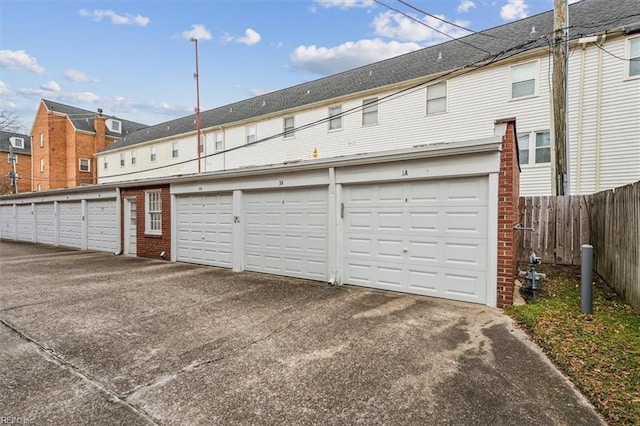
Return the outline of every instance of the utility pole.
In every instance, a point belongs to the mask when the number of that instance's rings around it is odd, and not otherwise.
[[[552,79],[553,113],[553,138],[555,163],[553,169],[554,195],[568,195],[569,189],[567,121],[567,72],[568,50],[568,7],[567,0],[554,0],[554,26],[553,49],[553,74]]]
[[[16,164],[17,154],[13,154],[13,147],[11,142],[9,142],[9,157],[12,165],[11,167],[11,171],[9,172],[9,176],[11,180],[12,192],[14,194],[18,194],[17,178],[16,169]]]
[[[195,43],[195,70],[194,77],[196,81],[196,95],[197,99],[196,114],[197,140],[197,147],[198,173],[202,172],[201,171],[201,133],[200,110],[200,98],[199,81],[198,58],[198,39],[194,37],[190,38],[190,40]]]

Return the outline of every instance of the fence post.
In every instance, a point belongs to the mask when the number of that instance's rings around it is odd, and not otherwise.
[[[593,264],[593,246],[587,244],[581,245],[581,307],[582,313],[588,314],[592,314],[593,310],[592,303]]]

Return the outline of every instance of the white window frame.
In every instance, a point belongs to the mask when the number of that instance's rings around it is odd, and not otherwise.
[[[215,151],[220,151],[224,149],[224,133],[221,131],[216,131],[218,132],[214,132],[214,145]]]
[[[362,126],[370,126],[379,124],[379,118],[378,97],[374,97],[362,100]]]
[[[538,86],[539,64],[537,60],[511,66],[509,70],[509,88],[510,100],[514,100],[525,99],[537,96],[538,94]],[[527,82],[533,80],[533,92],[517,96],[514,96],[514,84],[522,83]],[[525,80],[520,78],[514,82],[514,73],[518,72],[518,70],[522,70],[526,67],[533,67],[533,74],[532,78]]]
[[[162,235],[162,190],[149,190],[145,192],[145,233],[151,235]]]
[[[156,162],[157,160],[157,145],[154,145],[150,147],[150,162]]]
[[[42,191],[42,185],[43,184],[39,183],[37,185],[37,191]]]
[[[625,79],[636,79],[640,78],[640,36],[627,39],[626,46],[626,57],[630,58],[626,62]],[[637,73],[631,76],[632,69]],[[636,49],[634,52],[632,49],[632,43]]]
[[[120,167],[125,167],[126,163],[125,153],[123,152],[121,152],[120,155]]]
[[[10,140],[13,147],[19,149],[24,149],[24,138],[18,137],[11,137]]]
[[[132,150],[131,153],[131,165],[136,165],[137,163],[137,152],[136,150]]]
[[[40,160],[40,172],[43,173],[44,173],[45,169],[45,161],[42,157]]]
[[[295,136],[295,117],[293,116],[288,116],[283,119],[283,138],[287,139],[294,138]]]
[[[525,133],[519,133],[518,136],[519,160],[521,166],[534,166],[549,165],[551,162],[551,136],[549,130],[538,130]],[[542,149],[549,149],[549,161],[538,161],[537,154]],[[537,139],[538,135],[542,135],[546,133],[548,135],[549,145],[541,146],[537,146]],[[522,157],[523,151],[527,151],[527,162],[523,162]],[[527,147],[523,149],[522,144],[525,138],[527,138]]]
[[[40,146],[41,148],[44,147],[44,134],[42,133],[40,133]]]
[[[107,121],[107,125],[110,131],[114,132],[115,133],[122,133],[122,125],[120,120],[112,119],[108,119]]]
[[[90,172],[91,170],[91,163],[90,159],[86,158],[79,158],[79,171],[82,172]],[[83,169],[83,162],[86,162],[86,170]]]
[[[328,131],[331,132],[335,131],[342,130],[342,105],[331,107],[328,108],[328,118],[329,116],[328,125]]]
[[[11,164],[12,162],[12,156],[15,161],[15,164],[18,164],[18,155],[15,153],[7,153],[7,162]]]
[[[177,159],[179,156],[179,144],[177,141],[173,141],[175,142],[172,142],[172,159]]]
[[[447,112],[448,108],[448,85],[446,81],[427,86],[426,91],[426,114],[429,115],[438,114]],[[444,86],[444,96],[440,93],[436,91]]]
[[[247,125],[245,128],[245,139],[247,144],[251,144],[256,142],[257,138],[257,125],[255,124],[250,124],[252,125]]]
[[[105,156],[103,158],[103,170],[108,170],[108,158],[109,157]]]

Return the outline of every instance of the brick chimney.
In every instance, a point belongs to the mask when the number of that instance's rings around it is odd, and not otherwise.
[[[106,138],[106,120],[103,114],[102,108],[97,108],[98,115],[95,116],[94,121],[94,129],[96,133],[95,142],[94,153],[106,147],[107,143]]]

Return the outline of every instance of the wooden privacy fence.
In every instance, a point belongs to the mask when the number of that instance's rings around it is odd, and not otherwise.
[[[640,181],[623,187],[588,195],[520,197],[520,226],[534,230],[522,230],[522,242],[518,260],[527,261],[532,250],[540,257],[544,263],[577,265],[581,263],[581,245],[590,243],[594,248],[594,269],[621,295],[640,312]]]

